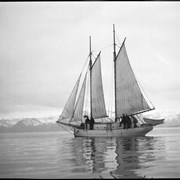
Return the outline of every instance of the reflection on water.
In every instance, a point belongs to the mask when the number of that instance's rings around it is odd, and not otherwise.
[[[72,147],[72,152],[75,157],[73,162],[76,167],[71,171],[90,171],[93,173],[99,174],[101,178],[105,173],[105,177],[109,176],[113,178],[128,177],[141,178],[147,176],[146,174],[140,173],[136,170],[143,168],[147,168],[151,166],[151,161],[164,159],[166,150],[165,145],[162,139],[157,138],[153,137],[138,137],[134,138],[75,138]],[[86,165],[88,168],[82,168],[82,165]]]
[[[176,128],[168,129],[157,128],[147,136],[143,137],[127,138],[75,138],[66,132],[30,133],[18,133],[0,134],[0,178],[42,178],[44,179],[75,178],[79,179],[84,178],[141,178],[145,177],[150,178],[175,178],[180,177],[180,155],[179,157],[180,149],[180,128]]]

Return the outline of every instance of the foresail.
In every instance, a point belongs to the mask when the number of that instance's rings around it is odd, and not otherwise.
[[[94,118],[98,118],[107,117],[107,115],[105,105],[103,89],[102,78],[101,69],[101,65],[100,52],[99,54],[91,69],[92,73],[92,117]]]
[[[81,88],[77,101],[75,106],[74,113],[72,117],[72,120],[70,121],[82,121],[83,112],[84,102],[85,93],[86,85],[86,80],[87,74],[86,74]]]
[[[115,61],[116,65],[116,96],[117,118],[121,117],[123,113],[124,114],[135,114],[133,113],[141,112],[150,108],[148,104],[143,96],[136,80],[132,69],[128,58],[125,46],[124,42],[117,56]]]
[[[71,91],[71,95],[70,95],[66,104],[59,118],[60,119],[58,120],[65,119],[72,117],[74,111],[74,107],[76,98],[79,85],[81,75],[80,75],[74,87],[72,93]]]

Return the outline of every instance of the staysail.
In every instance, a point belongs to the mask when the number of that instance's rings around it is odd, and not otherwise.
[[[115,64],[116,70],[116,102],[115,100],[117,109],[116,110],[117,114],[117,118],[119,118],[124,114],[129,114],[127,115],[133,114],[139,112],[143,112],[149,109],[151,109],[143,96],[143,95],[136,80],[132,69],[128,58],[125,46],[125,45],[124,41],[115,60],[116,66]]]
[[[74,111],[72,118],[71,122],[72,121],[82,121],[83,112],[84,102],[85,93],[86,85],[86,79],[87,75],[86,73],[81,89],[77,100]]]
[[[101,66],[101,62],[100,53],[99,53],[95,61],[90,70],[91,70],[92,74],[92,106],[92,117],[95,118],[100,118],[107,117],[107,115],[105,105],[104,96],[102,80]]]
[[[72,117],[74,111],[74,107],[76,98],[79,85],[81,74],[80,75],[71,93],[65,106],[59,118],[59,120],[68,118]]]

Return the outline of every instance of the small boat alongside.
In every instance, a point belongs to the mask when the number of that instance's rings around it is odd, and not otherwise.
[[[148,124],[153,126],[161,124],[163,124],[165,119],[158,119],[148,118],[144,117],[143,120]]]

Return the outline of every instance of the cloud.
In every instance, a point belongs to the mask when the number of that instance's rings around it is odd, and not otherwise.
[[[112,24],[116,24],[116,32],[120,41],[117,44],[122,42],[123,38],[127,37],[126,44],[128,55],[136,75],[143,87],[153,99],[164,104],[163,99],[159,96],[166,96],[169,102],[179,96],[179,51],[179,37],[180,23],[179,19],[180,15],[179,8],[179,4],[175,2],[170,3],[152,2],[67,2],[51,2],[37,3],[29,2],[5,3],[0,3],[0,85],[0,101],[1,110],[13,109],[12,105],[18,107],[30,104],[40,106],[63,107],[81,71],[89,52],[89,36],[92,35],[92,48],[96,50],[94,56],[98,53],[100,47],[112,44]],[[113,60],[112,48],[104,48],[102,51],[102,70],[103,76],[107,79],[111,72]],[[108,88],[108,83],[104,81],[104,87]]]

